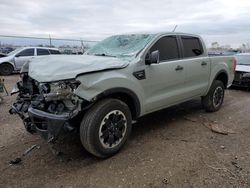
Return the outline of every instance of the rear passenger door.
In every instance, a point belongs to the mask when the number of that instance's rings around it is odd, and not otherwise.
[[[149,112],[157,110],[165,107],[175,103],[184,99],[185,97],[185,86],[186,64],[180,60],[180,52],[177,38],[174,34],[174,36],[165,36],[156,41],[154,45],[149,49],[148,53],[158,50],[160,54],[160,62],[157,64],[145,65],[145,70],[146,80],[141,83],[143,87],[145,93],[146,103],[145,101],[146,107],[146,111]]]
[[[189,92],[187,92],[187,98],[191,98],[197,96],[203,95],[206,91],[208,87],[209,81],[210,65],[211,67],[210,61],[208,57],[205,53],[203,49],[202,43],[198,37],[190,36],[179,36],[180,43],[182,47],[182,62],[183,60],[186,66],[186,77],[185,84]]]
[[[37,48],[37,56],[50,55],[50,53],[48,49]]]

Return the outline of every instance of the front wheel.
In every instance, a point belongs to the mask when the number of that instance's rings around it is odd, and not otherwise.
[[[127,105],[123,102],[119,100],[115,99],[105,99],[97,103],[86,113],[81,123],[80,130],[80,135],[81,141],[86,150],[98,157],[105,158],[113,155],[118,152],[125,143],[129,136],[131,131],[132,124],[132,120],[131,113]]]
[[[10,75],[13,71],[14,70],[12,66],[12,65],[5,63],[1,65],[0,66],[0,74],[6,76],[6,75]]]
[[[202,98],[202,102],[203,106],[207,112],[213,112],[217,111],[221,108],[224,98],[224,85],[221,81],[217,80],[215,80],[212,84],[207,95],[203,97]]]

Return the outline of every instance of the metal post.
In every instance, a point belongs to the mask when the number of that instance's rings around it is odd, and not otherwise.
[[[175,31],[178,26],[179,25],[175,25],[175,26],[172,32],[176,32]]]
[[[84,46],[83,41],[84,40],[80,39],[81,41],[81,45],[82,53],[84,53]]]
[[[52,47],[51,36],[49,34],[49,37],[50,47]]]

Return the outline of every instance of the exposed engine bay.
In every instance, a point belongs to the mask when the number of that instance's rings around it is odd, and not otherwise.
[[[80,98],[74,94],[74,92],[80,84],[80,82],[75,80],[69,80],[61,81],[50,83],[40,83],[28,76],[28,73],[21,73],[21,80],[17,83],[16,87],[11,94],[19,93],[18,94],[16,101],[11,108],[10,111],[11,114],[18,114],[23,121],[25,127],[28,132],[33,133],[38,132],[44,138],[50,142],[55,140],[63,129],[64,132],[76,130],[79,123],[74,123],[78,116],[83,113],[85,108],[83,106],[87,107],[89,105],[88,102]]]

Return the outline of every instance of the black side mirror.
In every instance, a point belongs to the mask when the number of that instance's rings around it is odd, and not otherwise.
[[[160,55],[159,50],[158,50],[151,52],[151,53],[146,55],[145,62],[146,65],[154,64],[158,64],[159,62],[159,57]]]

